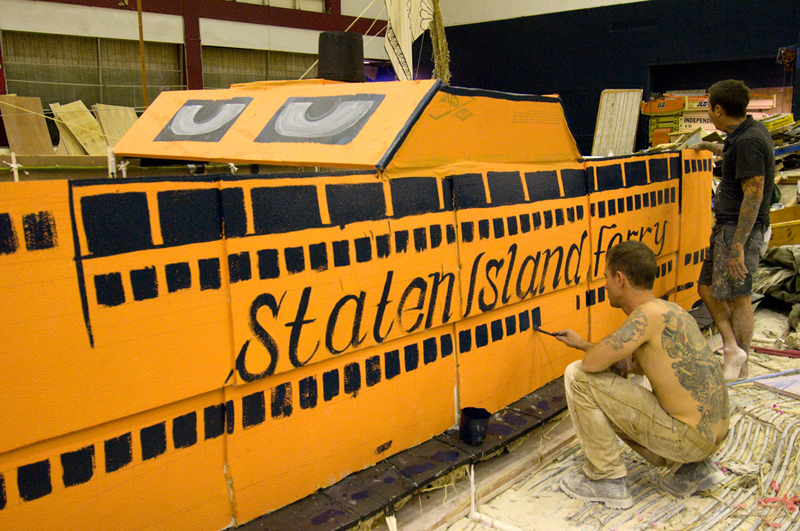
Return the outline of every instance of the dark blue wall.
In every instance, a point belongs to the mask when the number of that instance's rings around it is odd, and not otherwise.
[[[590,154],[600,95],[603,89],[624,88],[642,88],[645,95],[671,89],[705,88],[721,78],[738,78],[755,87],[792,85],[798,71],[785,74],[775,60],[780,47],[797,44],[800,31],[800,1],[796,0],[694,0],[672,1],[653,0],[637,3],[446,28],[451,60],[452,85],[531,94],[560,94],[569,122],[582,154]],[[423,45],[421,72],[430,71],[430,39],[426,35],[424,40],[416,42],[415,57]],[[795,89],[795,113],[800,114],[797,104],[800,90]]]

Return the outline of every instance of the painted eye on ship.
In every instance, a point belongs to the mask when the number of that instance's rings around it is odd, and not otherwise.
[[[358,94],[354,95],[326,97],[289,98],[271,119],[256,139],[256,142],[266,143],[277,142],[308,142],[341,145],[351,142],[366,123],[383,100],[384,95]]]
[[[179,141],[218,142],[226,133],[252,100],[252,98],[241,97],[227,100],[189,100],[185,102],[155,139],[155,141]]]

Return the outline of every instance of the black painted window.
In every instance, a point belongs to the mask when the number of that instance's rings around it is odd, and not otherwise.
[[[199,190],[182,190],[159,192],[157,196],[162,236],[165,246],[174,246],[219,240],[222,232],[221,224],[220,197],[218,189],[203,189]]]
[[[332,224],[342,226],[356,222],[380,219],[386,217],[386,206],[382,183],[366,183],[359,184],[327,185],[326,190],[330,219]]]
[[[80,200],[83,221],[89,252],[95,256],[106,256],[152,248],[150,219],[146,194],[142,192],[130,192],[132,193],[106,194],[84,197]]]
[[[254,227],[256,234],[267,234],[291,232],[311,228],[317,228],[322,226],[316,187],[312,186],[287,186],[283,187],[274,187],[254,188],[251,193],[253,210]]]

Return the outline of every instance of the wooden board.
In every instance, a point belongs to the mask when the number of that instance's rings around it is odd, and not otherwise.
[[[61,145],[63,144],[66,150],[66,154],[71,155],[87,155],[87,153],[67,126],[62,117],[61,112],[62,106],[57,103],[52,103],[50,106],[56,120],[56,124],[60,135],[59,151],[64,154],[64,150]]]
[[[772,234],[769,243],[769,247],[774,247],[793,244],[797,242],[798,234],[800,234],[800,206],[794,206],[773,211],[770,214],[770,219],[772,230]]]
[[[777,393],[800,400],[800,374],[794,374],[770,379],[762,381],[756,381],[755,384],[759,386]]]
[[[107,142],[109,146],[114,147],[117,143],[137,120],[137,116],[134,108],[102,104],[95,104],[93,108]]]
[[[53,148],[43,113],[42,105],[40,98],[3,95],[0,98],[0,111],[2,115],[10,150],[18,155],[53,155]]]
[[[601,96],[591,156],[625,155],[633,152],[639,115],[639,110],[642,99],[642,89],[633,89],[629,90],[604,90]]]
[[[103,156],[107,154],[107,145],[102,131],[98,122],[86,107],[83,102],[79,100],[65,105],[61,105],[58,113],[61,120],[64,122],[76,139],[89,155]]]

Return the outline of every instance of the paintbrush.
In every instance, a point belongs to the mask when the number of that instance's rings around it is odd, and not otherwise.
[[[534,329],[537,331],[553,337],[557,337],[562,335],[564,334],[557,334],[546,331],[537,326],[534,326]]]

